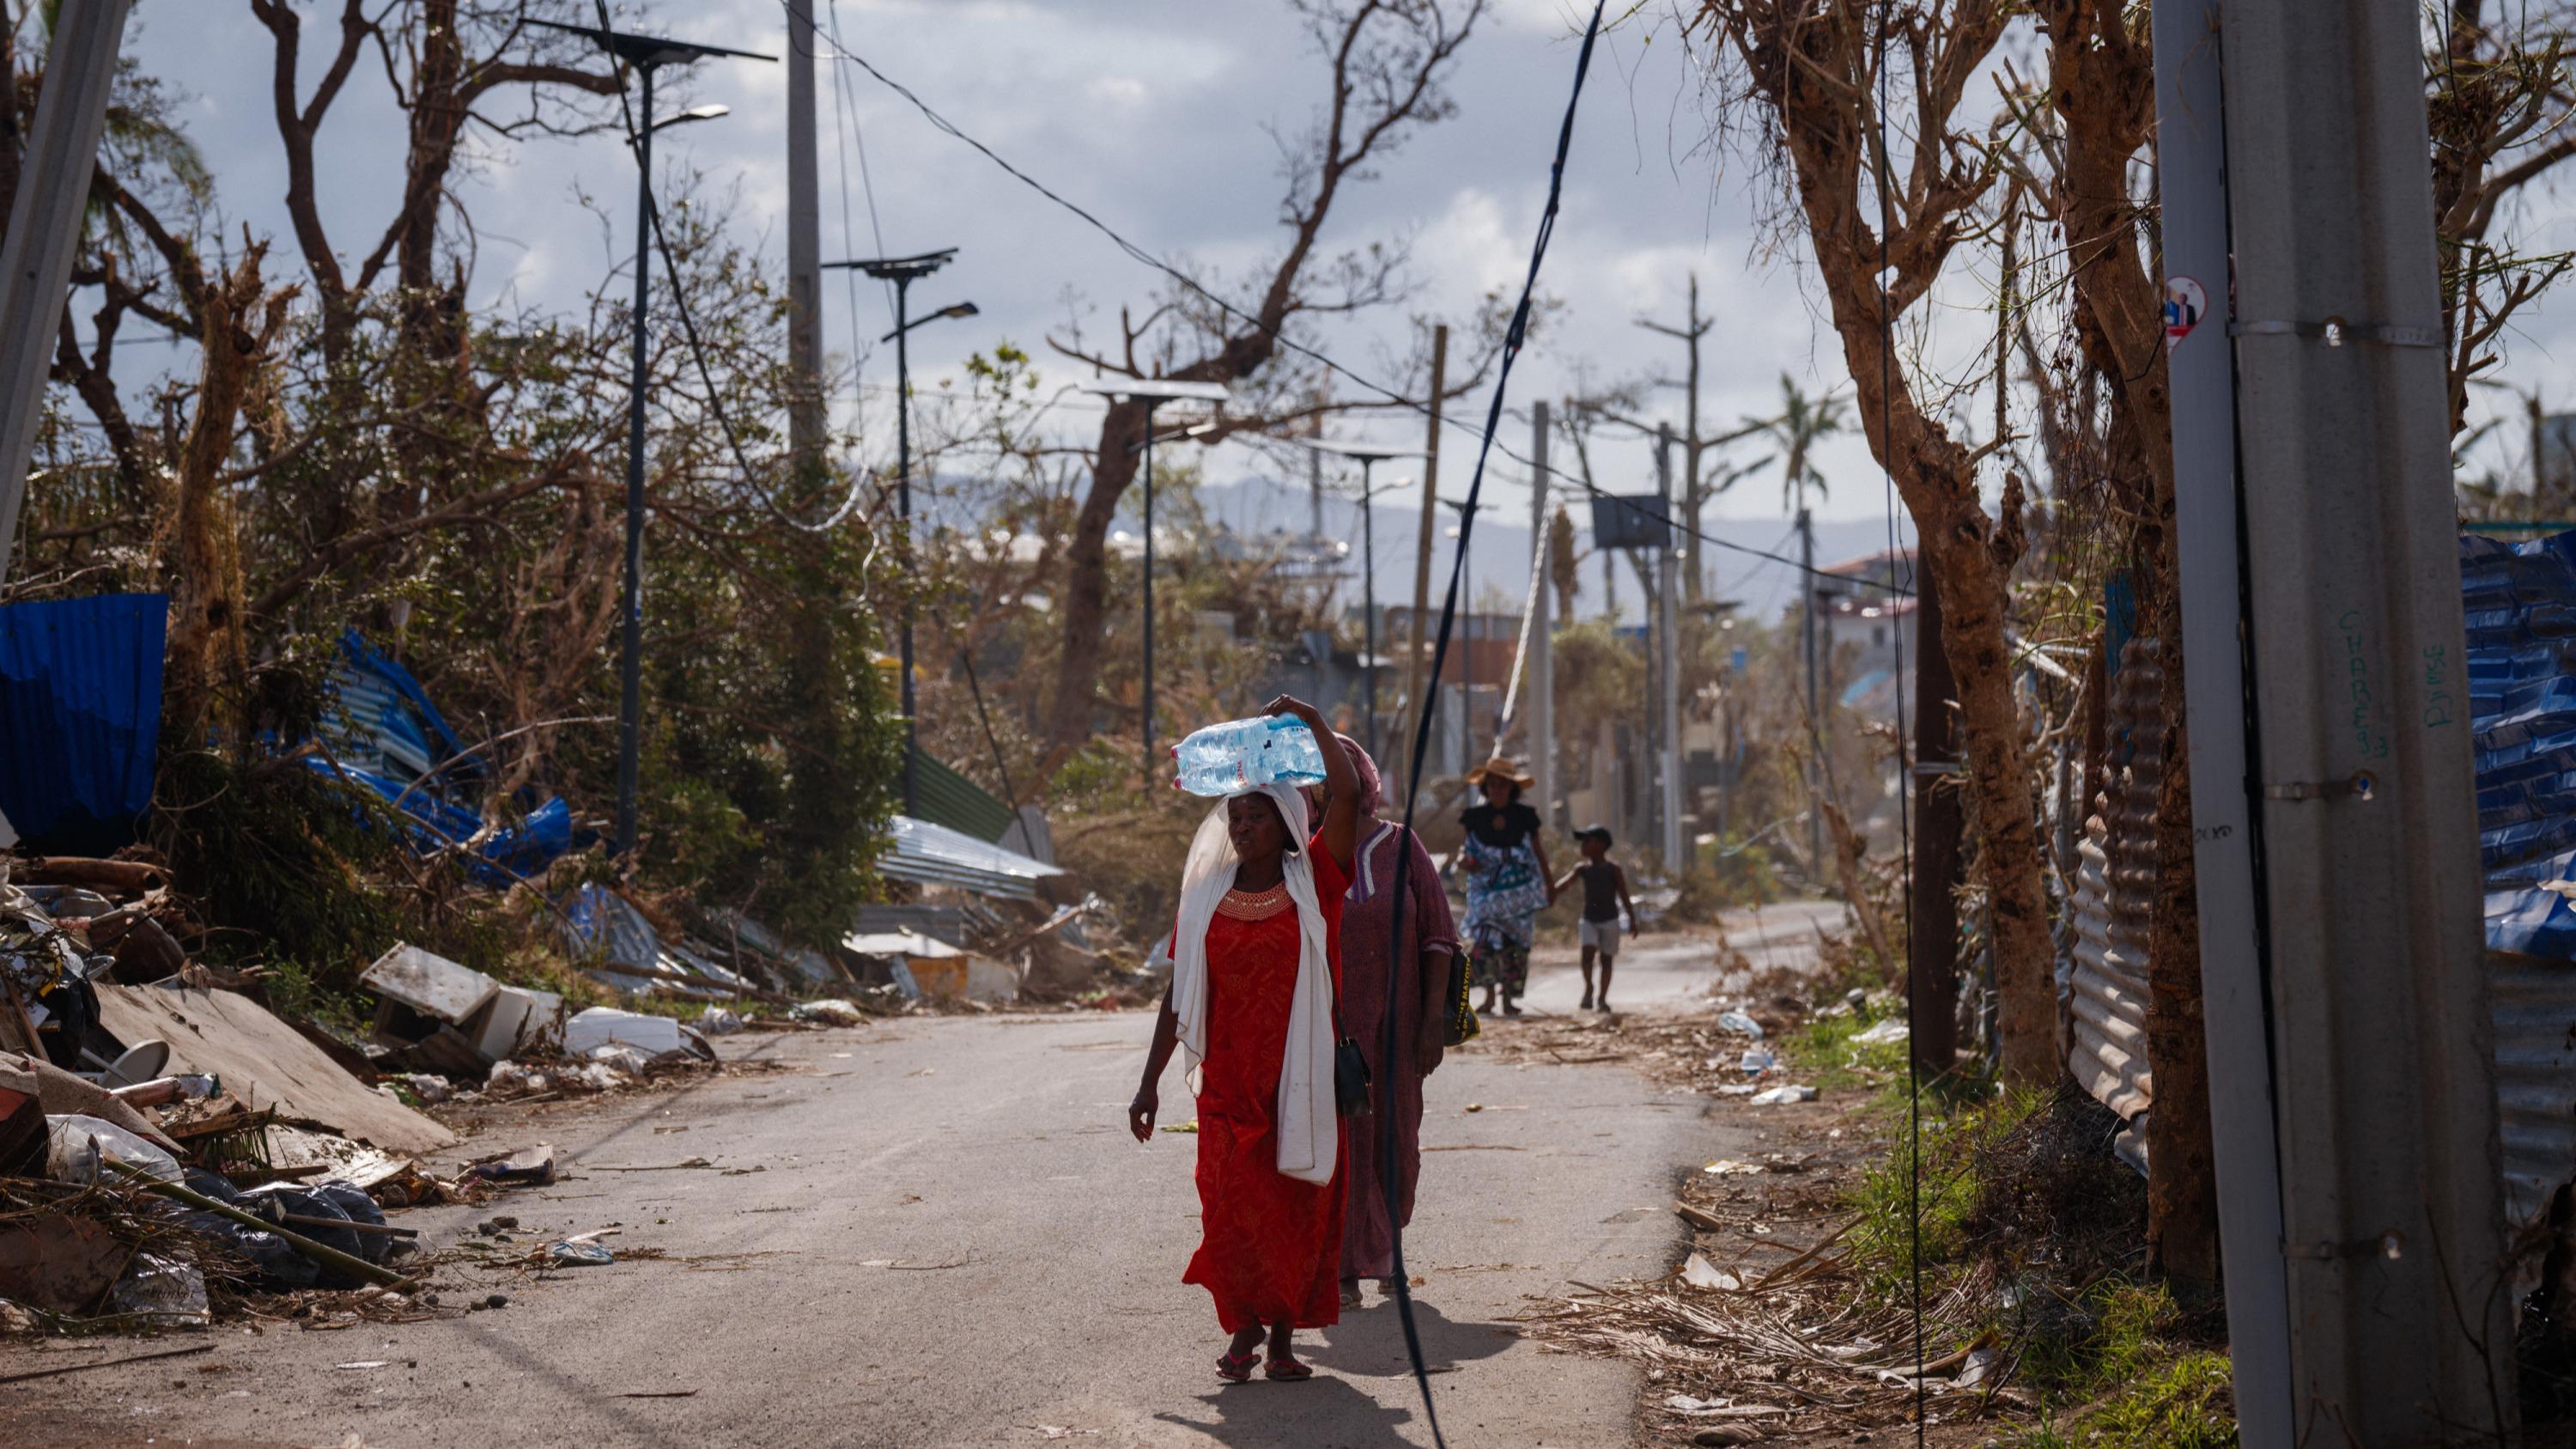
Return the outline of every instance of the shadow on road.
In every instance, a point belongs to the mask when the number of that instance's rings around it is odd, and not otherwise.
[[[1303,1354],[1320,1369],[1362,1375],[1411,1375],[1400,1316],[1394,1302],[1373,1300],[1367,1308],[1345,1311],[1342,1321],[1300,1347]],[[1426,1366],[1434,1371],[1503,1353],[1517,1338],[1507,1325],[1452,1322],[1437,1308],[1416,1298],[1413,1312]]]
[[[1396,1430],[1416,1418],[1413,1408],[1381,1404],[1350,1381],[1320,1375],[1304,1383],[1276,1383],[1260,1380],[1208,1393],[1200,1399],[1214,1417],[1202,1419],[1179,1413],[1156,1414],[1159,1421],[1192,1429],[1234,1449],[1322,1449],[1378,1449],[1409,1444]]]

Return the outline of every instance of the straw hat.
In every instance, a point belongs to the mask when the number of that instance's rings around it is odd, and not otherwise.
[[[1535,788],[1536,778],[1508,758],[1497,755],[1467,774],[1464,781],[1471,787],[1480,786],[1491,778],[1509,782],[1524,790]]]

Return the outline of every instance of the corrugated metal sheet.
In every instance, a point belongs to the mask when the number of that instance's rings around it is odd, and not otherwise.
[[[2151,1107],[2153,1090],[2146,1035],[2148,1000],[2145,977],[2155,882],[2153,815],[2160,778],[2162,734],[2162,666],[2153,640],[2131,639],[2125,646],[2109,704],[2108,732],[2113,742],[2113,777],[2087,824],[2074,907],[2076,926],[2070,964],[2068,1063],[2071,1074],[2090,1094],[2132,1122]]]
[[[2474,738],[2497,1087],[2509,1214],[2518,1223],[2539,1217],[2556,1188],[2576,1176],[2576,964],[2576,903],[2569,898],[2576,872],[2576,535],[2562,534],[2513,547],[2473,536],[2460,539],[2468,653],[2466,673]]]
[[[462,755],[465,747],[416,680],[403,666],[375,650],[352,628],[342,635],[340,657],[328,679],[333,705],[318,723],[317,733],[342,765],[410,783]],[[463,784],[479,777],[484,765],[479,757],[469,757],[441,772],[457,774]]]
[[[954,886],[979,894],[1019,900],[1035,900],[1038,880],[1065,873],[1059,868],[1007,850],[939,824],[899,815],[892,822],[893,851],[878,863],[880,872],[889,877],[918,883]]]
[[[0,609],[0,807],[22,837],[41,849],[102,854],[133,841],[137,821],[152,802],[168,602],[164,594],[132,594],[19,604]]]
[[[915,747],[914,752],[916,807],[921,819],[952,829],[989,843],[999,842],[1015,821],[1009,807],[953,768]]]

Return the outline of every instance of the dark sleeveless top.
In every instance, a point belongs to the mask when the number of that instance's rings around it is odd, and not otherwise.
[[[1618,919],[1617,891],[1618,867],[1606,859],[1596,863],[1588,862],[1575,867],[1584,891],[1583,920],[1596,922],[1614,921]]]

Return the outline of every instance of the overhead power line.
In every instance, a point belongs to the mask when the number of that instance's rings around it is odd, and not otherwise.
[[[1088,225],[1134,260],[1158,272],[1222,312],[1270,338],[1275,345],[1306,358],[1384,400],[1425,415],[1466,435],[1481,436],[1481,429],[1463,419],[1436,414],[1427,403],[1357,371],[1319,349],[1299,341],[1228,300],[1117,230],[1093,211],[1062,194],[944,116],[911,89],[835,39],[817,36],[816,43],[831,48],[824,58],[855,66],[906,101],[936,128],[973,149],[1013,179]],[[1798,560],[1724,539],[1667,518],[1667,526],[1710,547],[1763,560],[1792,570],[1899,597],[1910,597],[1913,591],[1903,585],[1809,569]],[[1498,442],[1492,449],[1525,467],[1644,517],[1646,510],[1635,501],[1602,488],[1585,479],[1537,462]]]

